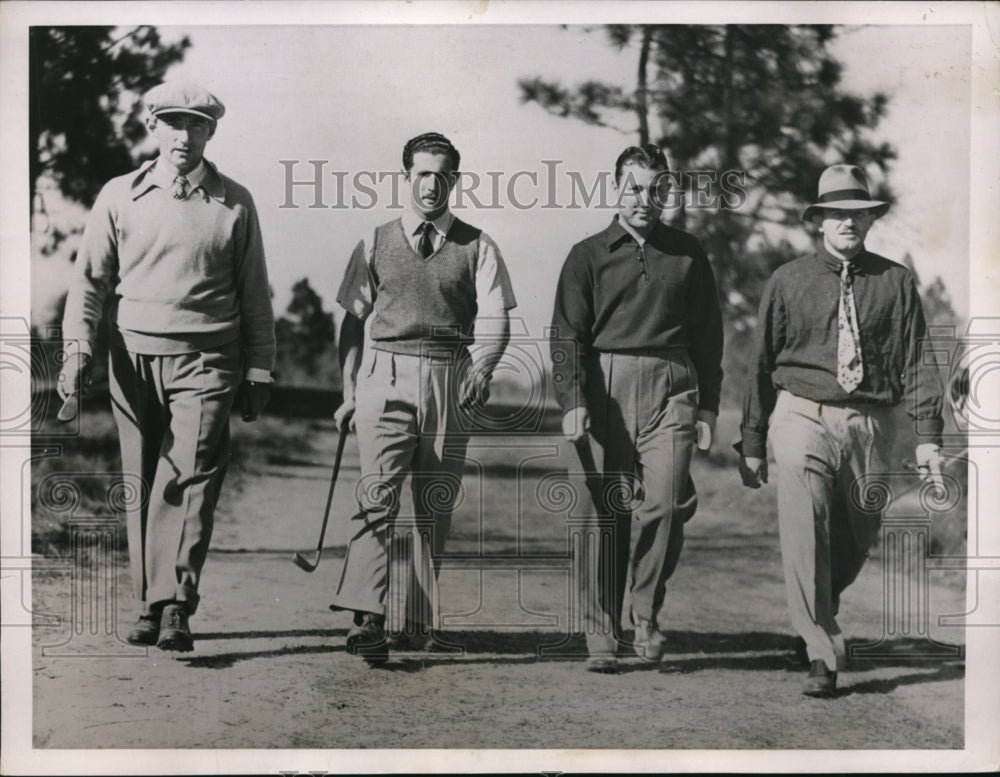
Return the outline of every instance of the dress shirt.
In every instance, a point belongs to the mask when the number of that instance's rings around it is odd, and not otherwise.
[[[941,380],[936,365],[921,357],[921,342],[926,334],[926,324],[915,280],[905,267],[863,248],[850,263],[864,369],[861,384],[848,395],[837,381],[841,260],[820,246],[816,253],[788,263],[777,269],[765,288],[760,307],[753,355],[750,363],[742,426],[742,452],[748,456],[763,458],[769,422],[779,388],[818,403],[893,406],[905,401],[908,414],[919,423],[919,429],[938,443],[943,429]]]

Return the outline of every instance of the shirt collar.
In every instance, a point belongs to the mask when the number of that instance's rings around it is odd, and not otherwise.
[[[827,249],[824,243],[820,242],[817,251],[817,258],[827,269],[840,275],[842,271],[843,261],[838,257],[830,253]],[[863,244],[861,250],[848,262],[850,274],[864,272],[867,264],[867,252]]]
[[[225,200],[225,187],[222,179],[216,167],[204,158],[194,170],[188,173],[186,177],[191,185],[191,193],[200,188],[207,195],[212,197],[221,202]],[[157,167],[155,158],[143,164],[132,178],[131,187],[133,200],[137,199],[152,188],[156,187],[167,189],[173,184],[173,176],[168,174],[162,167]]]
[[[425,221],[411,210],[407,209],[403,214],[401,219],[405,234],[411,239],[415,237],[418,230]],[[446,237],[454,219],[454,217],[448,208],[444,212],[431,222],[436,230],[442,237]]]
[[[613,249],[621,242],[630,239],[636,242],[638,246],[643,246],[648,242],[659,225],[654,225],[653,230],[644,238],[625,223],[616,215],[609,226],[605,231],[607,242],[609,249]]]

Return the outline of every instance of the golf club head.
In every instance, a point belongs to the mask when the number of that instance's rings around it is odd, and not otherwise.
[[[311,573],[317,568],[319,559],[317,557],[316,564],[307,559],[302,553],[296,552],[293,557],[294,563],[300,568],[307,572]]]

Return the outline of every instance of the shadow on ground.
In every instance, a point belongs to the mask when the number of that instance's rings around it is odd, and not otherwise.
[[[645,664],[631,654],[632,632],[625,632],[617,672],[652,671],[670,674],[685,674],[714,670],[757,671],[804,671],[790,635],[768,632],[726,633],[667,631],[669,650],[659,664]],[[434,665],[463,664],[520,665],[542,661],[582,661],[588,656],[584,634],[534,631],[520,632],[478,631],[437,631],[432,643],[422,650],[393,650],[390,661],[379,668],[383,671],[416,672]],[[914,667],[923,671],[892,678],[869,679],[844,688],[841,694],[886,694],[901,686],[958,679],[965,675],[962,646],[942,645],[919,639],[901,639],[878,642],[879,654],[851,658],[849,667],[852,674],[890,667]],[[189,666],[216,669],[228,668],[242,661],[310,654],[343,652],[346,628],[202,633],[195,637],[200,646],[212,641],[329,637],[331,645],[286,645],[270,650],[236,651],[182,658]],[[849,649],[870,648],[874,643],[857,640],[849,644]]]

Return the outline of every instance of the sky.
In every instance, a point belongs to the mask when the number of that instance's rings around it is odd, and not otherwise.
[[[622,117],[620,129],[601,128],[550,115],[535,104],[522,104],[516,79],[537,74],[570,85],[594,78],[633,89],[637,56],[635,47],[619,51],[609,46],[603,30],[555,25],[499,26],[273,26],[161,27],[165,39],[187,35],[193,43],[183,62],[167,74],[203,83],[221,98],[228,108],[206,156],[253,192],[260,215],[277,313],[285,312],[292,284],[305,276],[339,320],[341,312],[333,300],[353,245],[373,226],[399,215],[407,193],[389,178],[352,185],[358,172],[398,174],[402,146],[409,137],[431,129],[447,134],[462,153],[463,170],[480,175],[480,187],[465,184],[485,207],[476,207],[472,197],[453,198],[454,212],[489,233],[497,242],[510,270],[519,305],[515,313],[526,336],[540,336],[551,314],[551,300],[562,261],[574,243],[606,226],[613,212],[607,208],[527,207],[536,196],[543,206],[553,185],[559,205],[570,205],[569,172],[578,171],[588,185],[611,168],[619,150],[636,141],[634,118]],[[968,314],[968,172],[970,35],[966,27],[875,26],[845,29],[833,49],[845,64],[844,88],[866,94],[878,89],[891,94],[891,108],[877,135],[895,144],[900,156],[889,176],[900,202],[871,232],[868,247],[897,260],[909,251],[923,282],[942,276],[960,314]],[[315,207],[314,187],[288,185],[288,180],[310,181],[316,173],[311,161],[321,162],[323,207]],[[54,273],[48,283],[64,284],[64,275]],[[352,194],[363,207],[350,207]]]

